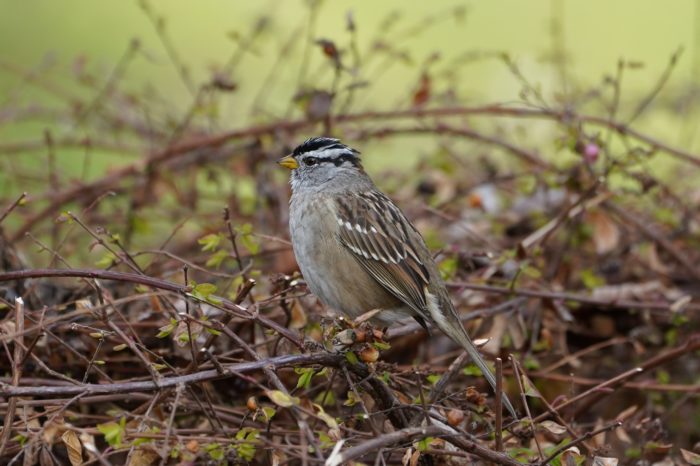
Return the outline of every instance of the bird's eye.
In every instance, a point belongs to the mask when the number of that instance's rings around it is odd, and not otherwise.
[[[306,166],[312,166],[317,164],[318,163],[318,159],[315,157],[305,157],[303,161]]]

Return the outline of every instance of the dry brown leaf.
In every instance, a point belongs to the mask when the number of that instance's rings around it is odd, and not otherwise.
[[[650,243],[647,248],[642,248],[641,252],[642,260],[645,261],[651,270],[663,274],[669,274],[669,268],[662,260],[659,256],[658,252],[658,248],[656,243]]]
[[[294,329],[300,329],[306,326],[308,320],[305,312],[299,301],[295,299],[292,304],[291,309],[291,320],[289,326]]]
[[[98,452],[95,442],[94,436],[90,434],[85,432],[81,432],[79,436],[79,440],[80,440],[88,455],[88,459],[92,461],[96,459],[97,457],[96,453]]]
[[[402,457],[402,463],[401,461],[402,466],[408,466],[409,463],[413,452],[412,448],[407,448],[403,456]]]
[[[127,466],[149,466],[154,463],[157,459],[161,459],[158,453],[150,448],[146,448],[146,445],[143,445],[135,450]]]
[[[628,444],[632,444],[633,442],[631,438],[624,428],[620,427],[615,430],[615,433],[619,440],[624,443]]]
[[[595,456],[593,460],[593,466],[617,466],[619,460],[618,458],[608,457]]]
[[[421,455],[420,451],[416,450],[417,451],[414,451],[410,458],[409,465],[410,466],[416,466],[419,464],[419,460]]]
[[[621,412],[614,418],[618,421],[619,421],[623,422],[627,420],[637,411],[638,407],[637,405],[632,405]]]
[[[700,465],[700,455],[696,453],[681,448],[680,451],[682,456],[685,461],[691,465],[696,466]]]
[[[602,448],[606,443],[606,432],[603,431],[593,436],[591,440],[595,444],[596,448]],[[602,418],[598,418],[595,425],[593,430],[600,430],[604,427],[604,422]]]
[[[575,466],[580,463],[581,455],[580,450],[576,447],[571,447],[564,451],[561,455],[561,464],[567,466]]]
[[[593,239],[597,254],[601,255],[609,252],[616,248],[619,243],[620,237],[620,230],[616,223],[606,214],[601,211],[596,210],[587,212],[587,220],[593,230]]]
[[[566,433],[566,428],[563,426],[552,421],[547,420],[540,423],[539,426],[543,428],[551,433],[558,435]]]
[[[69,460],[72,466],[78,466],[83,464],[82,449],[82,445],[77,435],[73,430],[67,430],[62,434],[61,438],[66,447],[68,454]]]
[[[46,445],[42,445],[41,447],[39,459],[39,466],[55,466],[56,464],[50,452],[50,448]]]
[[[502,340],[508,326],[508,318],[502,314],[494,316],[490,331],[488,332],[490,339],[482,348],[484,352],[492,354],[499,354],[500,352]]]

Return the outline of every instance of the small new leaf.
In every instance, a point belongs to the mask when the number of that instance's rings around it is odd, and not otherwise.
[[[271,401],[277,405],[281,407],[289,407],[297,405],[300,403],[300,399],[286,394],[279,390],[269,390],[265,393]]]
[[[106,442],[113,448],[121,448],[125,433],[126,417],[121,417],[119,422],[110,422],[102,424],[98,424],[96,427],[104,436]]]
[[[216,234],[212,233],[204,236],[198,239],[198,243],[202,246],[202,252],[211,251],[215,251],[219,246],[221,242],[224,237],[222,233]]]

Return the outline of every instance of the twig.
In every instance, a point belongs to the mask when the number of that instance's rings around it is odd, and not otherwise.
[[[465,282],[448,282],[447,287],[469,289],[484,292],[497,294],[522,296],[532,298],[546,299],[578,302],[598,307],[607,308],[616,308],[643,309],[661,311],[667,311],[672,310],[673,303],[665,303],[646,301],[637,301],[612,299],[608,300],[587,296],[580,293],[554,292],[550,291],[519,288],[514,288]],[[700,310],[700,305],[694,304],[687,304],[685,309]]]
[[[495,397],[494,410],[496,418],[495,419],[495,445],[496,451],[501,452],[503,451],[503,446],[502,431],[503,427],[502,406],[502,393],[503,377],[502,358],[495,358],[495,372],[496,382]]]
[[[180,398],[184,389],[184,384],[177,384],[175,391],[175,398],[173,402],[172,402],[170,415],[167,424],[166,429],[166,433],[161,452],[160,453],[161,459],[160,466],[163,466],[169,458],[168,452],[169,450],[169,442],[172,431],[174,420],[178,407]]]
[[[525,409],[527,417],[529,420],[528,425],[530,429],[537,448],[540,460],[544,459],[544,455],[535,431],[535,422],[531,414],[527,400],[527,395],[524,389],[523,382],[521,378],[521,373],[519,369],[519,364],[515,357],[511,353],[510,357],[511,363],[513,367],[514,373],[519,389],[523,405]]]
[[[457,435],[455,431],[436,425],[422,427],[411,427],[382,435],[347,449],[341,453],[339,447],[326,461],[326,466],[339,466],[361,457],[366,453],[376,451],[391,446],[398,445],[433,436],[443,436],[451,443],[464,450],[490,462],[506,466],[523,466],[519,462],[504,454],[493,451],[481,446],[477,443]]]
[[[462,352],[450,365],[447,370],[434,385],[428,396],[428,404],[432,404],[436,402],[439,397],[440,397],[451,380],[464,365],[469,358],[468,352]]]
[[[23,360],[23,346],[24,314],[24,301],[20,298],[16,298],[14,307],[15,313],[14,312],[16,335],[14,339],[12,365],[12,387],[18,387],[20,382],[22,371],[21,361]],[[1,458],[11,434],[13,421],[15,414],[17,399],[16,397],[11,397],[8,402],[8,408],[5,414],[2,432],[0,439],[0,456]]]
[[[243,374],[260,370],[268,367],[275,369],[316,365],[339,367],[345,360],[344,355],[327,353],[314,353],[310,354],[280,356],[257,361],[247,362],[223,365],[228,374],[222,374],[215,369],[204,370],[179,376],[163,377],[158,385],[151,380],[127,382],[117,382],[105,384],[88,384],[57,386],[20,386],[14,387],[0,384],[0,396],[7,397],[17,396],[22,397],[40,396],[42,397],[73,396],[84,393],[88,395],[102,395],[123,393],[156,391],[160,389],[173,388],[180,384],[187,385],[207,381],[227,378],[236,373]]]
[[[175,283],[143,275],[95,269],[33,269],[0,273],[0,282],[46,277],[71,277],[113,280],[140,284],[177,293],[189,299],[196,299],[188,293],[191,291],[188,287]],[[261,315],[251,313],[248,309],[225,299],[221,298],[221,304],[215,304],[211,302],[207,304],[229,311],[242,318],[255,321],[264,327],[276,331],[298,347],[303,349],[303,344],[297,335],[273,321]]]
[[[637,229],[642,232],[645,236],[653,241],[663,248],[689,273],[693,276],[695,280],[700,280],[700,269],[696,268],[694,262],[688,254],[679,250],[675,246],[668,238],[657,233],[650,227],[648,222],[643,221],[639,216],[633,214],[627,210],[623,209],[612,203],[606,202],[604,206],[625,221],[632,224]]]
[[[538,466],[544,466],[548,464],[564,451],[577,445],[599,434],[616,428],[622,425],[622,421],[616,421],[614,422],[595,430],[588,432],[557,448],[546,458],[538,463]]]
[[[23,192],[17,199],[0,214],[0,225],[6,217],[18,206],[22,203],[27,196],[27,192]]]

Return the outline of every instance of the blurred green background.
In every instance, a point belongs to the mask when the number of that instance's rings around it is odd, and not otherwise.
[[[74,116],[116,89],[133,100],[144,121],[174,131],[191,110],[199,87],[222,69],[226,81],[237,88],[218,100],[215,109],[196,109],[206,117],[194,122],[195,132],[212,134],[274,120],[303,117],[303,110],[291,103],[302,88],[327,89],[335,82],[332,67],[314,41],[321,38],[335,42],[347,61],[356,52],[360,57],[358,72],[352,79],[361,85],[350,111],[409,109],[423,72],[430,72],[435,106],[449,104],[453,99],[468,107],[493,103],[522,104],[523,83],[503,60],[506,55],[524,79],[554,107],[574,106],[579,113],[606,115],[615,91],[610,79],[620,78],[618,121],[627,122],[639,104],[651,96],[650,104],[632,126],[666,143],[692,151],[700,149],[696,134],[698,91],[696,80],[700,64],[700,3],[688,0],[669,3],[648,0],[567,2],[562,0],[477,2],[329,1],[284,0],[247,2],[221,1],[100,2],[79,0],[65,2],[0,0],[0,186],[0,197],[12,197],[21,187],[8,182],[9,175],[45,163],[44,130],[49,129],[54,139],[104,138],[91,110],[83,119]],[[56,153],[64,177],[93,179],[104,175],[106,169],[134,161],[146,152],[162,148],[167,138],[156,140],[116,133],[104,148],[95,147],[90,167],[81,167],[84,149],[65,145]],[[499,119],[498,130],[556,160],[555,140],[562,132],[547,122]],[[410,157],[431,147],[431,137],[400,136],[381,141],[382,159],[366,157],[370,170],[395,157]],[[18,108],[28,113],[39,106],[45,111],[40,118],[17,118]],[[99,103],[117,115],[124,110],[113,102]],[[81,110],[68,119],[64,112],[79,101]],[[393,55],[376,53],[377,44],[389,45]],[[680,51],[680,58],[665,79],[672,55]],[[378,153],[374,141],[362,148],[365,154]],[[675,166],[663,165],[671,176],[676,176]],[[356,28],[354,36],[348,30],[349,16]],[[139,43],[138,50],[128,55],[133,40]],[[626,65],[621,72],[617,66],[621,59]]]

